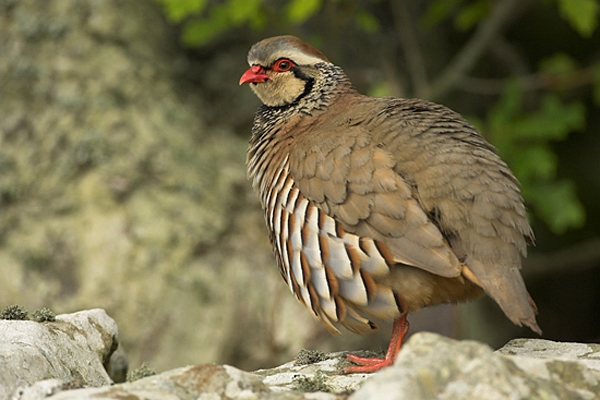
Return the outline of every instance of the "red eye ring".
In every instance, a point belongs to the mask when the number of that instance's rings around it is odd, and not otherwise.
[[[286,72],[288,71],[293,67],[297,65],[292,61],[288,59],[284,58],[278,60],[273,64],[272,69],[273,70],[277,72]]]

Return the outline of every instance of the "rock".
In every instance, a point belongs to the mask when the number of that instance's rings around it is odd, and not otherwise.
[[[527,339],[514,339],[498,350],[500,354],[513,355],[531,358],[542,359],[551,359],[563,361],[575,361],[593,370],[600,371],[600,344],[595,344],[556,342],[538,339],[537,340]]]
[[[589,361],[595,362],[600,356],[600,348],[585,345],[587,350],[583,352],[581,344],[562,343],[558,344],[544,340],[526,339],[511,343],[507,348],[496,352],[486,345],[472,341],[457,341],[429,333],[420,333],[415,335],[405,344],[393,367],[386,369],[375,375],[349,398],[353,400],[370,399],[462,399],[500,400],[505,399],[594,399],[600,391],[600,370],[590,368]],[[586,357],[584,361],[579,360],[578,355]],[[559,347],[565,353],[555,352]]]
[[[179,399],[185,400],[249,399],[276,399],[287,400],[306,399],[325,400],[336,399],[336,395],[323,393],[315,395],[302,393],[297,391],[283,391],[273,390],[263,383],[259,376],[245,372],[227,365],[221,366],[210,364],[179,368],[133,382],[99,388],[89,388],[63,391],[58,393],[52,392],[51,400],[88,400],[142,398],[148,400]],[[19,397],[19,400],[40,400],[45,398],[44,389],[48,384],[44,380],[42,389],[39,384],[32,386],[26,393],[35,395],[30,397]]]
[[[64,386],[64,381],[60,379],[48,379],[46,380],[39,381],[28,387],[22,387],[15,391],[11,397],[11,400],[15,399],[22,400],[35,400],[44,399],[62,391]]]
[[[31,310],[43,306],[58,310],[101,307],[116,319],[133,366],[146,362],[161,370],[208,362],[229,363],[255,368],[261,365],[277,365],[290,358],[321,325],[311,322],[310,313],[293,311],[302,309],[279,276],[265,230],[263,213],[246,177],[244,161],[249,134],[238,138],[228,127],[206,127],[204,103],[213,100],[174,70],[173,64],[182,57],[156,0],[102,0],[94,1],[36,0],[0,1],[0,306],[18,303]],[[238,72],[232,81],[221,82],[230,91],[252,93],[237,87]],[[227,68],[244,69],[246,45],[237,55],[239,62]]]
[[[104,363],[104,367],[111,378],[115,383],[121,383],[126,381],[126,379],[129,367],[129,362],[126,354],[122,347],[123,346],[119,346],[111,356],[108,362]]]
[[[207,364],[179,368],[148,377],[132,382],[96,388],[86,388],[70,390],[62,390],[60,380],[45,380],[20,390],[14,400],[40,400],[50,396],[54,400],[142,398],[150,400],[157,399],[250,399],[254,398],[291,400],[300,399],[327,400],[342,399],[357,388],[368,375],[338,375],[337,372],[344,361],[344,353],[329,354],[323,361],[301,366],[296,362],[287,363],[276,368],[248,373],[231,366]]]
[[[511,400],[524,399],[594,399],[600,391],[600,344],[558,343],[545,340],[525,339],[514,340],[496,352],[486,345],[473,341],[457,341],[435,334],[423,332],[413,335],[404,346],[395,365],[374,375],[364,374],[340,375],[338,370],[347,364],[344,353],[328,354],[316,351],[301,351],[295,361],[270,369],[264,369],[249,373],[228,365],[203,364],[174,369],[131,382],[112,385],[104,369],[115,346],[117,335],[116,324],[101,310],[93,310],[57,317],[57,323],[38,324],[27,321],[4,321],[0,323],[1,343],[12,343],[17,349],[13,353],[2,352],[0,369],[4,391],[0,399],[4,399],[17,385],[32,384],[15,390],[12,400],[41,400],[49,397],[53,400],[142,398],[147,399],[268,399],[285,400],[307,399],[320,400],[353,399],[445,399]],[[24,348],[41,347],[38,355],[44,362],[39,364],[16,357],[19,344]],[[97,386],[69,390],[69,383],[80,378],[79,386]],[[122,365],[122,361],[113,360],[114,365]],[[70,351],[76,357],[68,357]]]
[[[346,364],[345,358],[346,352],[330,353],[331,354],[320,353],[320,357],[316,361],[306,360],[301,351],[295,361],[284,364],[275,368],[259,370],[253,373],[262,377],[262,382],[273,390],[278,392],[295,391],[313,393],[330,393],[333,399],[337,395],[346,395],[357,390],[364,381],[369,378],[369,374],[342,375],[337,372]]]
[[[38,394],[51,394],[57,392],[63,386],[103,386],[111,383],[111,379],[103,365],[107,364],[118,345],[118,329],[116,323],[101,308],[71,314],[59,315],[54,322],[39,323],[31,321],[0,320],[0,399],[6,399],[12,393],[27,392],[31,398],[33,391]],[[20,389],[41,380],[45,380],[30,390]]]

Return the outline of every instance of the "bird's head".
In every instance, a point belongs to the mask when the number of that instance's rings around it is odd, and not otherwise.
[[[319,70],[316,65],[324,63],[331,64],[323,53],[293,36],[279,36],[262,40],[254,45],[250,50],[248,56],[249,69],[240,77],[239,85],[247,83],[265,105],[273,107],[285,106],[296,102],[313,88],[315,80],[319,77]]]

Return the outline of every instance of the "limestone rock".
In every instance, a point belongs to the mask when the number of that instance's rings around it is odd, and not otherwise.
[[[458,341],[426,332],[414,334],[404,346],[395,365],[372,375],[364,374],[340,375],[337,371],[347,364],[344,353],[326,353],[303,350],[294,361],[277,367],[249,373],[228,365],[203,364],[174,369],[136,381],[108,386],[109,380],[103,369],[116,340],[116,326],[100,309],[58,317],[57,327],[24,321],[4,321],[0,326],[6,337],[17,337],[17,326],[28,327],[20,339],[11,341],[30,344],[44,337],[37,331],[53,331],[59,342],[45,349],[46,370],[34,376],[23,373],[22,360],[3,356],[2,366],[9,365],[13,377],[22,375],[18,381],[10,381],[10,374],[3,373],[3,400],[7,395],[6,387],[13,388],[44,378],[52,378],[39,381],[15,391],[12,400],[40,400],[48,398],[53,400],[141,398],[152,399],[292,399],[336,400],[347,399],[472,399],[482,400],[553,399],[596,399],[600,390],[600,346],[592,344],[558,343],[545,340],[525,339],[514,340],[496,352],[486,345],[473,341]],[[67,390],[65,383],[80,375],[87,377],[80,385],[99,386]],[[64,355],[80,346],[91,356],[91,362],[77,356],[75,361]]]
[[[65,390],[61,386],[62,381],[54,379],[41,381],[21,390],[14,400],[40,400],[50,397],[54,400],[144,398],[149,400],[157,399],[252,399],[256,398],[265,399],[289,400],[302,399],[327,400],[344,399],[360,385],[370,375],[339,375],[337,371],[344,362],[344,353],[327,354],[323,360],[303,365],[297,361],[288,363],[273,369],[260,370],[253,373],[244,372],[232,366],[207,364],[179,368],[131,382],[110,386]]]
[[[290,391],[297,391],[311,393],[327,393],[334,397],[338,395],[342,396],[353,392],[359,388],[361,384],[372,375],[366,374],[341,375],[338,371],[347,364],[345,358],[346,352],[331,353],[327,354],[318,352],[320,356],[318,360],[306,360],[302,355],[304,351],[301,351],[295,361],[284,364],[275,368],[255,371],[254,374],[261,376],[263,383],[275,391],[281,392]]]
[[[561,347],[567,355],[566,359],[558,352],[547,352],[545,357],[539,357],[541,349],[548,347],[548,341],[530,339],[514,343],[505,349],[495,353],[489,346],[473,341],[457,341],[429,333],[420,333],[413,336],[402,349],[393,367],[383,370],[371,378],[355,393],[351,396],[351,400],[372,399],[443,399],[448,400],[455,399],[506,400],[527,399],[595,399],[600,391],[600,371],[589,368],[589,364],[579,361],[573,354],[584,355],[593,361],[600,356],[600,352],[589,347],[587,352],[581,352],[579,344],[562,344],[554,347]],[[516,354],[519,348],[518,355],[505,355],[508,351]],[[534,356],[527,349],[533,350]]]
[[[250,399],[266,399],[289,400],[312,399],[333,400],[340,397],[328,393],[306,394],[296,391],[282,391],[270,388],[264,384],[259,376],[245,372],[227,365],[222,366],[209,364],[190,366],[171,370],[158,375],[147,377],[134,382],[98,388],[88,388],[63,391],[43,391],[48,385],[48,380],[29,388],[25,393],[31,397],[19,397],[18,400],[40,400],[45,398],[44,393],[51,393],[51,400],[88,400],[139,398],[150,400],[177,399],[185,400]]]
[[[31,321],[0,320],[0,399],[6,399],[13,392],[19,393],[19,387],[24,387],[41,380],[51,378],[42,385],[36,386],[42,393],[52,393],[58,391],[57,386],[67,385],[84,386],[102,386],[110,384],[111,380],[103,365],[107,363],[118,345],[118,331],[116,323],[103,310],[95,309],[71,314],[58,315],[55,322],[38,323]]]
[[[592,343],[579,343],[557,342],[539,339],[535,340],[529,339],[514,339],[498,350],[499,353],[507,355],[513,355],[537,359],[565,361],[575,361],[593,370],[600,371],[600,344]]]
[[[309,313],[288,312],[290,307],[300,307],[281,282],[265,231],[263,215],[245,175],[245,154],[248,138],[235,136],[230,129],[205,126],[202,103],[207,96],[180,76],[176,67],[185,56],[179,53],[157,3],[152,0],[110,0],[88,1],[52,0],[0,1],[0,269],[0,307],[17,303],[31,310],[45,305],[55,310],[101,307],[116,319],[133,366],[148,362],[161,371],[185,365],[212,362],[273,366],[293,356],[291,349],[300,347],[309,329],[323,329],[310,321]],[[230,85],[237,90],[237,78]]]

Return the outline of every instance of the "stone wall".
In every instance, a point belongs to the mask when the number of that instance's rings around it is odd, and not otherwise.
[[[119,323],[125,339],[121,342],[135,366],[146,360],[159,370],[189,363],[224,361],[240,365],[265,366],[288,358],[316,327],[280,281],[265,233],[262,212],[245,176],[244,162],[247,138],[239,138],[225,128],[207,128],[202,104],[211,100],[202,93],[193,93],[178,73],[183,62],[171,32],[154,2],[138,0],[106,0],[84,1],[60,0],[0,1],[0,270],[0,307],[17,303],[31,309],[47,306],[60,313],[85,308],[104,307]]]

